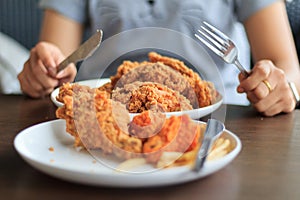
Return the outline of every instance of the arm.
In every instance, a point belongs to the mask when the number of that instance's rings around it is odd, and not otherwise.
[[[40,41],[44,41],[49,42],[56,45],[63,53],[66,56],[72,53],[80,45],[83,33],[83,25],[80,24],[54,11],[50,10],[45,10],[45,11],[40,37]]]
[[[70,64],[67,68],[63,70],[55,76],[49,74],[49,68],[55,68],[62,60],[79,46],[83,30],[83,26],[80,24],[57,13],[46,9],[41,30],[40,42],[33,48],[31,50],[29,59],[25,63],[23,69],[18,77],[22,91],[29,96],[36,98],[42,97],[52,92],[54,88],[60,85],[64,82],[69,82],[74,80],[76,73],[76,68],[74,64]]]
[[[295,83],[300,92],[300,75],[299,64],[293,39],[288,21],[284,3],[283,1],[279,1],[258,12],[246,20],[244,24],[247,32],[255,64],[250,76],[247,78],[240,76],[241,83],[237,90],[240,92],[246,92],[249,100],[259,112],[261,112],[267,116],[272,116],[281,112],[291,112],[295,107],[295,102],[294,97],[288,85],[288,81],[291,81]],[[269,91],[265,84],[263,84],[264,79],[268,81],[272,87],[272,91]]]

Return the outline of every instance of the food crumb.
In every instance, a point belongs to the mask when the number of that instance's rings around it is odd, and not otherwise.
[[[264,120],[264,118],[261,118],[261,120]]]
[[[49,146],[49,151],[52,152],[54,152],[54,148],[51,146],[50,148]]]
[[[54,159],[52,159],[51,158],[50,163],[54,163]]]
[[[96,160],[93,160],[92,163],[95,164],[96,164]]]

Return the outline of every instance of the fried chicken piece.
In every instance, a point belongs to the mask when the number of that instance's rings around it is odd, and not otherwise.
[[[196,95],[194,90],[187,80],[178,72],[168,66],[161,63],[145,63],[129,71],[121,77],[118,81],[115,86],[115,91],[118,88],[125,88],[125,90],[130,89],[124,87],[129,87],[128,85],[137,81],[142,82],[152,82],[161,84],[173,90],[178,92],[189,100],[193,108],[198,108],[198,99]]]
[[[128,129],[130,134],[142,139],[145,141],[150,137],[151,137],[157,134],[162,128],[166,119],[166,115],[160,112],[154,112],[150,110],[147,111],[145,111],[138,115],[134,116],[128,127],[130,127]]]
[[[124,61],[122,65],[119,66],[118,71],[116,75],[111,77],[112,87],[121,87],[126,84],[131,83],[135,81],[144,81],[155,82],[160,83],[166,85],[170,88],[179,92],[189,99],[193,107],[193,108],[204,107],[210,105],[215,102],[216,96],[216,92],[214,88],[212,83],[202,80],[199,75],[185,65],[184,62],[174,58],[163,56],[155,52],[151,52],[148,54],[149,62],[147,61],[140,63],[138,62]],[[174,71],[178,72],[183,78],[178,78],[180,75],[175,75]],[[163,67],[163,65],[170,67],[173,71],[167,68]],[[182,81],[183,79],[187,82]]]
[[[118,67],[116,75],[110,77],[111,83],[113,88],[114,88],[121,77],[126,74],[133,69],[142,65],[144,65],[150,62],[145,61],[141,63],[139,62],[125,61]]]
[[[151,52],[148,54],[150,62],[161,62],[175,70],[181,73],[188,81],[193,88],[198,98],[199,107],[204,107],[212,104],[215,100],[215,90],[213,87],[212,83],[202,80],[199,75],[189,68],[181,61],[177,59],[164,56],[162,56],[159,54],[155,52]]]
[[[148,163],[157,163],[161,156],[163,152],[179,152],[183,153],[192,150],[196,148],[201,134],[201,130],[199,125],[193,121],[191,119],[188,115],[184,115],[180,116],[173,116],[165,120],[164,124],[161,130],[155,135],[151,137],[144,143],[143,148],[143,152]]]
[[[65,101],[62,99],[66,96],[72,96],[73,94],[73,89],[74,85],[79,85],[76,83],[71,83],[67,82],[69,83],[64,83],[63,85],[59,87],[59,93],[57,97],[56,98],[57,101],[61,102]],[[82,91],[90,92],[94,89],[89,88],[91,87],[85,86],[80,86],[82,87],[78,88],[79,89]]]
[[[97,149],[101,149],[104,153],[113,154],[120,158],[126,159],[141,156],[142,148],[142,140],[128,134],[127,124],[129,123],[129,116],[125,106],[118,102],[115,102],[108,98],[109,94],[105,91],[98,90],[96,89],[88,91],[80,89],[83,86],[73,85],[72,90],[73,96],[64,96],[64,106],[57,109],[56,114],[57,118],[65,119],[67,123],[67,132],[74,136],[75,140],[75,146],[81,146],[90,150]]]
[[[176,91],[172,90],[167,87],[157,83],[147,82],[143,83],[136,89],[131,92],[131,96],[127,105],[127,109],[132,113],[140,113],[144,111],[149,110],[156,109],[162,112],[172,112],[186,110],[191,110],[192,108],[188,99],[181,95]]]
[[[165,56],[163,56],[155,52],[150,52],[148,55],[150,62],[156,63],[159,62],[163,63],[168,66],[177,71],[181,74],[187,77],[191,78],[196,79],[200,78],[194,71],[186,66],[183,61],[181,61],[177,59]]]
[[[102,91],[108,92],[106,93],[110,96],[107,98],[111,98],[112,90],[113,92],[113,87],[111,83],[112,82],[107,82],[109,83],[106,83],[103,85],[97,88],[97,90]]]

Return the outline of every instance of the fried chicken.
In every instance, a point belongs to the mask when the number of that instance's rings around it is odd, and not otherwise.
[[[82,86],[74,84],[72,87],[72,95],[68,92],[63,98],[64,106],[57,109],[56,114],[57,117],[66,120],[67,130],[75,139],[75,146],[81,146],[90,150],[97,149],[101,149],[104,153],[113,154],[120,158],[126,159],[140,156],[142,151],[142,143],[141,139],[129,135],[127,126],[129,122],[129,116],[125,106],[118,102],[115,102],[108,98],[110,95],[105,91],[94,89],[88,91],[82,90]]]
[[[170,112],[186,110],[191,110],[192,108],[190,101],[183,96],[179,94],[179,92],[172,90],[165,86],[161,84],[152,82],[142,82],[136,81],[131,84],[127,84],[122,88],[118,88],[113,91],[112,98],[113,99],[122,103],[126,105],[127,108],[130,113],[140,113],[147,110],[154,110],[152,109],[158,110],[162,112]]]
[[[75,138],[75,146],[83,147],[91,151],[101,149],[104,153],[114,155],[122,159],[127,159],[139,157],[145,157],[148,163],[156,163],[159,159],[163,152],[167,151],[186,152],[196,148],[200,134],[200,130],[198,126],[188,115],[178,116],[173,116],[167,119],[164,114],[151,111],[147,111],[135,116],[131,122],[129,118],[128,113],[123,104],[110,100],[108,92],[95,89],[84,90],[82,85],[73,84],[65,86],[66,93],[62,95],[64,106],[57,109],[56,113],[56,117],[66,120],[66,131]]]
[[[152,62],[161,62],[175,70],[181,73],[188,81],[194,90],[198,98],[198,101],[199,107],[204,107],[212,104],[215,99],[215,92],[212,83],[202,80],[199,75],[189,68],[181,61],[177,59],[164,56],[162,56],[159,54],[155,52],[150,52],[149,55],[149,60]]]
[[[188,115],[177,116],[173,116],[163,121],[159,120],[159,118],[150,118],[151,115],[143,113],[142,114],[135,116],[130,125],[130,133],[141,131],[140,127],[147,125],[148,126],[152,124],[158,124],[157,122],[163,122],[163,126],[155,126],[150,130],[157,131],[157,127],[161,128],[156,134],[152,134],[148,132],[145,133],[152,137],[150,137],[145,140],[143,144],[143,150],[144,156],[149,163],[156,163],[160,158],[163,152],[178,152],[183,153],[195,149],[198,144],[199,138],[201,134],[201,130],[199,125],[193,121],[191,119]],[[133,128],[135,127],[139,128],[136,130]],[[145,134],[144,132],[140,134]]]
[[[209,82],[202,80],[199,75],[187,67],[182,61],[172,58],[162,56],[154,52],[149,52],[149,61],[139,62],[124,61],[119,67],[116,75],[111,77],[111,82],[104,85],[98,88],[92,88],[75,84],[65,84],[61,87],[57,100],[62,102],[64,106],[57,109],[56,113],[56,117],[66,120],[66,131],[75,138],[74,146],[79,147],[83,147],[89,150],[97,150],[101,149],[104,153],[114,155],[120,158],[125,159],[140,157],[145,157],[149,163],[157,163],[163,152],[179,152],[184,153],[195,149],[199,143],[199,139],[201,132],[199,125],[193,121],[188,115],[174,116],[166,119],[165,115],[160,112],[169,112],[185,110],[211,105],[214,99],[215,91],[213,85]],[[135,116],[131,122],[128,111],[136,113],[141,111],[141,114]]]
[[[177,91],[188,99],[189,99],[194,109],[195,108],[204,107],[210,105],[214,102],[215,98],[215,90],[213,86],[210,82],[202,80],[199,75],[189,68],[181,61],[177,59],[163,56],[154,52],[149,52],[149,58],[150,62],[146,61],[141,63],[128,61],[124,61],[123,64],[119,66],[118,71],[116,75],[111,77],[112,86],[115,88],[118,87],[122,87],[127,84],[137,81],[146,82],[154,82],[159,83],[165,85],[171,89]]]

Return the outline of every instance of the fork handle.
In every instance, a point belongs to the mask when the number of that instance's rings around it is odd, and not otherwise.
[[[241,64],[238,60],[239,59],[235,59],[234,63],[236,66],[245,77],[248,77],[250,74]]]

